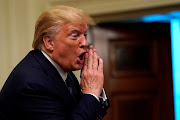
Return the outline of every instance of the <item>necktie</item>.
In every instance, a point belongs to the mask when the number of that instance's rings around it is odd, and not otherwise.
[[[72,96],[74,101],[76,102],[77,101],[76,94],[76,90],[74,85],[73,80],[70,74],[68,74],[67,77],[66,81],[65,81],[70,93]]]

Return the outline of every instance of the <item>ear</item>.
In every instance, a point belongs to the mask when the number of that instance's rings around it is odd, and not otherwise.
[[[54,43],[53,42],[50,38],[50,36],[46,35],[43,36],[43,41],[44,45],[47,50],[53,51],[54,47]]]

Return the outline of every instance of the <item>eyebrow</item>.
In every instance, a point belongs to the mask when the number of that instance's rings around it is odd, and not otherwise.
[[[74,33],[87,33],[87,30],[82,32],[80,30],[76,29],[75,29],[70,32],[71,34]]]
[[[81,31],[79,30],[75,30],[77,29],[73,30],[72,29],[71,33],[81,33]]]

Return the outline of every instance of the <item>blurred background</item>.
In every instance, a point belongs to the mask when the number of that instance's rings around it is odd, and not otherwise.
[[[180,0],[99,0],[0,0],[0,89],[1,89],[8,76],[13,69],[25,56],[32,48],[32,43],[35,23],[39,15],[48,8],[58,5],[66,5],[82,9],[87,13],[94,18],[97,23],[97,27],[93,28],[90,28],[88,36],[89,43],[94,45],[98,53],[104,59],[104,66],[105,82],[104,86],[111,103],[111,107],[108,111],[108,115],[103,120],[180,120],[180,46]],[[75,73],[79,80],[79,71],[75,72]]]

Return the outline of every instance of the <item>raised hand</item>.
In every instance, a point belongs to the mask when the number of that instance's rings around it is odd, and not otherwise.
[[[94,95],[98,97],[99,99],[100,94],[101,94],[104,82],[103,65],[103,60],[98,56],[96,50],[92,47],[94,46],[90,46],[88,51],[85,56],[85,59],[83,68],[81,74],[81,88],[84,94],[89,93]]]

